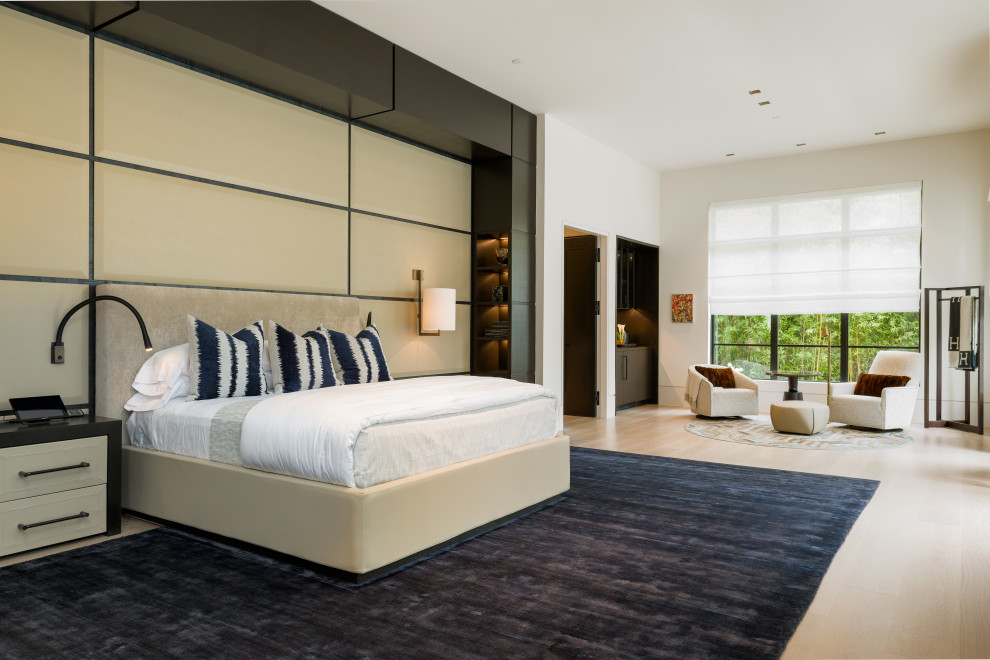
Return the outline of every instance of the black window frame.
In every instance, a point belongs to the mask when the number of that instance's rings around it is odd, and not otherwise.
[[[766,315],[770,317],[770,344],[746,343],[716,343],[716,314],[710,314],[710,363],[715,363],[717,347],[739,347],[770,348],[770,364],[769,371],[777,371],[779,367],[779,316],[789,316],[776,314]],[[849,357],[850,349],[866,349],[920,351],[920,336],[921,310],[919,306],[919,341],[917,346],[895,346],[849,345],[849,321],[850,313],[840,313],[840,335],[838,344],[833,343],[832,349],[839,348],[840,352],[840,382],[849,382]],[[785,348],[820,348],[819,344],[785,344]],[[764,380],[778,380],[784,377],[768,376]]]

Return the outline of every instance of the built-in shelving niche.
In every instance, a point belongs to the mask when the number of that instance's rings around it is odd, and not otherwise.
[[[509,248],[509,234],[475,234],[474,275],[475,322],[473,342],[474,366],[474,375],[509,377],[509,355],[511,327],[509,285],[509,265],[497,262],[496,251],[500,248]],[[505,324],[505,337],[486,336],[500,324]],[[494,292],[500,286],[501,296]]]

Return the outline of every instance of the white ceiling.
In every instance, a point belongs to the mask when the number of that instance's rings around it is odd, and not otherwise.
[[[990,2],[986,0],[319,0],[322,5],[454,73],[536,114],[544,113],[660,171],[665,171],[990,127]]]

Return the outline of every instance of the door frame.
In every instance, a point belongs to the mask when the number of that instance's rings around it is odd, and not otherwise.
[[[599,310],[596,337],[596,380],[595,387],[598,394],[598,403],[595,408],[595,418],[604,418],[608,416],[608,401],[614,401],[614,392],[608,388],[609,380],[608,358],[605,348],[613,345],[608,340],[610,336],[607,309],[613,304],[612,297],[607,295],[608,280],[607,274],[609,235],[573,224],[565,223],[563,229],[563,236],[585,235],[595,237],[598,251],[600,256],[596,267],[596,299],[599,303]],[[561,325],[560,347],[563,352],[563,325]],[[564,253],[564,244],[562,240],[561,245],[561,262],[563,265]],[[562,286],[566,289],[567,283],[565,279]]]

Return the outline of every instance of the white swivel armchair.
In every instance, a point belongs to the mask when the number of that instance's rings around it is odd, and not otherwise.
[[[734,387],[718,387],[698,372],[695,367],[726,368],[720,365],[690,365],[686,388],[685,397],[693,413],[707,417],[723,417],[747,415],[754,415],[758,413],[758,386],[756,382],[735,370],[732,371]]]
[[[911,380],[904,387],[885,387],[879,397],[853,394],[857,383],[832,383],[829,407],[830,421],[856,426],[884,430],[904,428],[910,425],[917,401],[923,368],[923,359],[921,353],[901,351],[879,351],[868,373],[875,374],[909,376]]]

